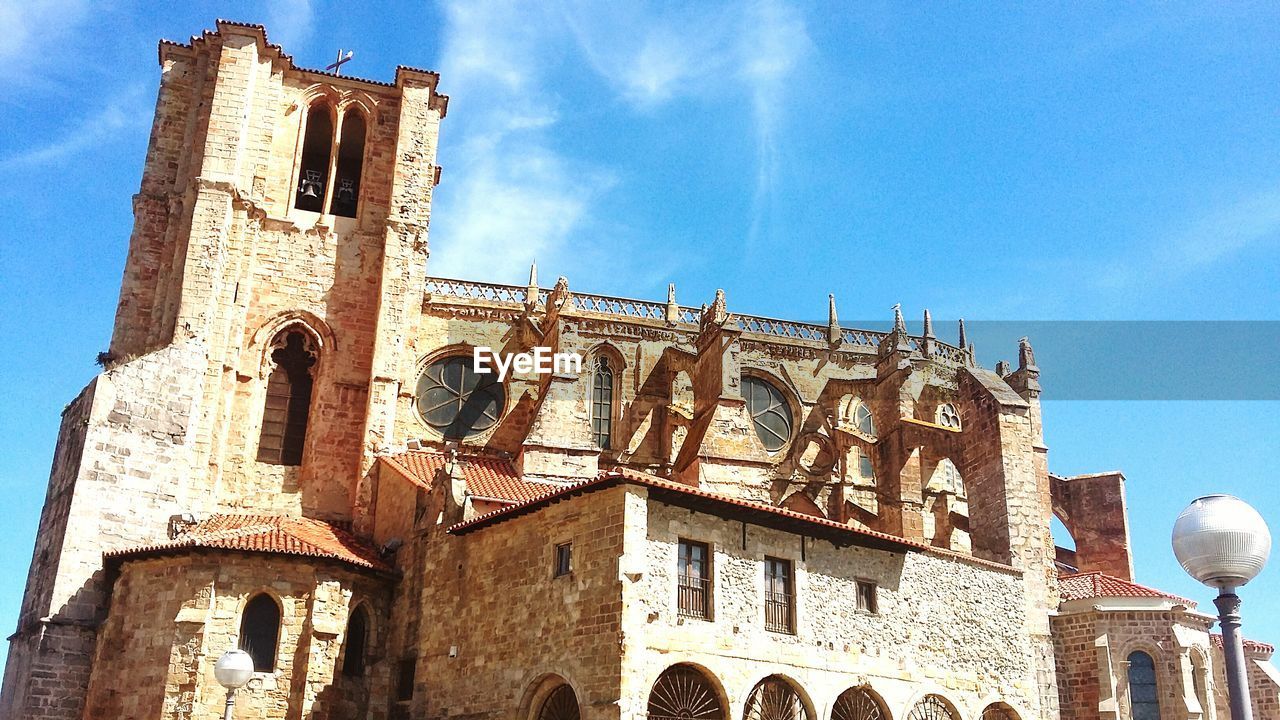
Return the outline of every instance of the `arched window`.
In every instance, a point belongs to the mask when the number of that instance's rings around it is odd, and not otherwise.
[[[609,355],[601,354],[595,358],[592,384],[591,407],[591,424],[593,436],[597,446],[603,449],[610,449],[612,445],[612,428],[614,408],[615,374]]]
[[[951,403],[944,403],[937,408],[935,420],[937,424],[948,428],[961,429],[961,420],[959,412],[955,405]]]
[[[1008,705],[1004,703],[992,703],[985,708],[982,712],[980,720],[1019,720],[1017,713]]]
[[[764,679],[753,688],[747,699],[744,710],[744,720],[810,720],[807,708],[793,685],[780,676],[771,676]]]
[[[306,124],[295,205],[298,209],[315,212],[321,212],[324,206],[325,190],[328,177],[333,137],[333,122],[331,112],[327,103],[322,100],[312,104],[307,113]]]
[[[845,421],[867,436],[876,437],[876,431],[873,417],[869,407],[861,398],[855,396],[850,401],[846,412]]]
[[[958,714],[952,709],[950,704],[938,695],[927,695],[914,705],[908,715],[906,720],[959,720]]]
[[[313,383],[312,373],[317,357],[315,345],[309,335],[298,329],[287,329],[278,335],[272,344],[271,360],[274,366],[269,376],[257,458],[261,462],[284,465],[297,465],[301,464],[309,416]]]
[[[833,707],[831,716],[832,720],[885,720],[889,717],[876,698],[868,690],[861,688],[850,688],[841,694],[837,699]]]
[[[1154,662],[1150,655],[1141,651],[1134,651],[1128,657],[1128,680],[1132,720],[1159,720],[1160,714],[1157,683]]]
[[[342,670],[343,675],[350,677],[358,677],[364,673],[368,642],[369,628],[369,615],[364,605],[358,605],[349,618],[346,635],[346,648],[343,661]]]
[[[565,683],[557,687],[548,694],[542,702],[538,709],[536,720],[580,720],[580,711],[576,695],[571,687]]]
[[[281,617],[280,609],[275,600],[265,593],[258,593],[245,606],[240,627],[239,648],[249,654],[253,661],[255,672],[274,672]]]
[[[649,696],[647,714],[647,720],[725,720],[727,713],[718,693],[709,679],[703,672],[689,665],[674,665],[663,672],[655,683]]]
[[[1195,695],[1201,707],[1202,717],[1209,717],[1209,707],[1207,687],[1206,668],[1203,658],[1194,652],[1191,654],[1192,676],[1192,682]]]
[[[780,390],[768,381],[754,376],[743,376],[741,384],[741,391],[758,436],[767,451],[774,452],[782,449],[790,440],[793,420],[790,406]]]
[[[333,215],[348,217],[356,217],[365,144],[366,124],[363,114],[357,111],[348,111],[343,115],[336,166],[335,183],[330,210]]]

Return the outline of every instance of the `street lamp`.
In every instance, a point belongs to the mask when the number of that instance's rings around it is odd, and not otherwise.
[[[254,671],[254,665],[252,657],[245,651],[237,649],[232,649],[223,653],[217,661],[214,668],[214,674],[217,681],[227,690],[224,716],[223,720],[232,720],[233,715],[234,697],[236,690],[246,685],[252,678]]]
[[[1265,522],[1256,510],[1241,500],[1230,495],[1215,494],[1196,499],[1178,516],[1173,529],[1172,543],[1175,556],[1186,571],[1200,583],[1220,589],[1214,603],[1219,611],[1232,720],[1253,720],[1243,653],[1243,639],[1239,632],[1241,623],[1240,600],[1235,591],[1258,575],[1267,561],[1271,546],[1271,537]]]

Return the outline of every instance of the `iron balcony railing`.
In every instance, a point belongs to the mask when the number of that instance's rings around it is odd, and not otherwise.
[[[711,587],[709,578],[703,578],[694,576],[680,575],[678,579],[678,614],[681,616],[705,619],[709,617]]]
[[[793,617],[794,595],[791,593],[765,592],[765,624],[767,630],[776,632],[789,633],[793,632]]]

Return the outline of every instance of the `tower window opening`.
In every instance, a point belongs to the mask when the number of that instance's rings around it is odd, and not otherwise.
[[[347,112],[342,119],[336,166],[335,185],[330,208],[333,215],[356,218],[364,151],[366,130],[366,123],[363,115],[358,112]]]
[[[306,335],[300,330],[282,332],[273,345],[276,349],[270,354],[275,367],[269,376],[257,458],[261,462],[284,465],[301,465],[307,429],[313,384],[312,372],[316,361],[316,354]]]
[[[308,110],[295,206],[302,210],[317,212],[323,211],[326,186],[330,162],[333,136],[333,123],[328,105],[322,102],[314,105]],[[363,146],[363,131],[359,143]]]

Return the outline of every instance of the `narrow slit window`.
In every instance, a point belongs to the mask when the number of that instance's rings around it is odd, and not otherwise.
[[[366,123],[363,115],[359,112],[346,112],[342,121],[331,206],[330,211],[333,215],[356,218],[365,145]]]
[[[274,599],[264,593],[260,593],[252,598],[245,606],[240,627],[239,647],[252,657],[255,672],[269,673],[274,671],[281,618],[280,609]]]
[[[326,103],[321,102],[311,106],[307,113],[305,132],[295,205],[298,209],[315,212],[323,211],[333,137],[333,122],[329,107]]]
[[[555,546],[554,569],[554,576],[559,577],[569,575],[572,571],[572,547],[571,543],[565,543]]]
[[[284,465],[301,465],[306,436],[313,385],[313,368],[316,362],[314,347],[305,333],[295,330],[282,333],[273,344],[274,349],[271,356],[274,367],[269,375],[257,458],[261,462]]]
[[[612,432],[614,385],[614,371],[608,356],[601,355],[595,362],[592,390],[592,412],[591,419],[593,436],[597,446],[603,449],[611,449]]]

